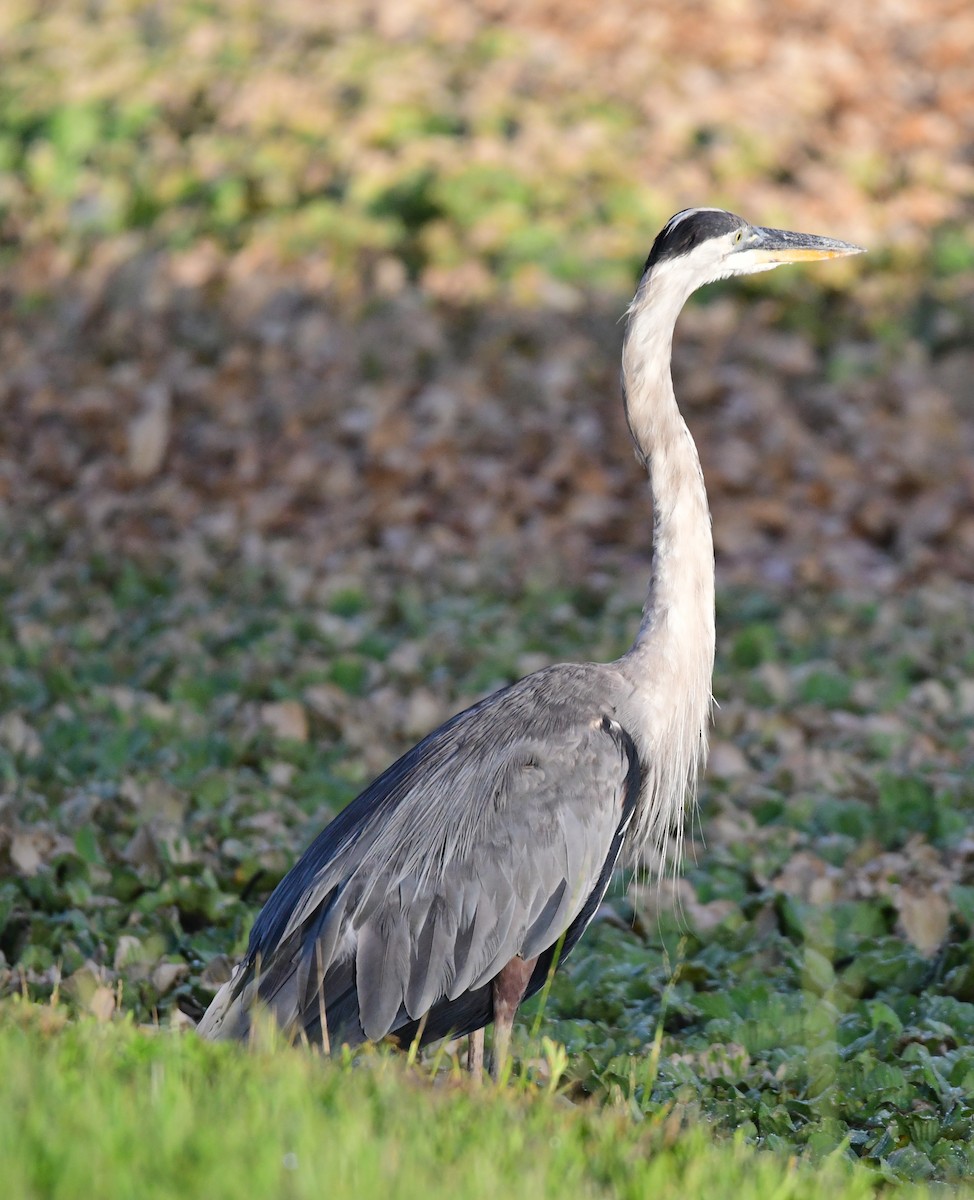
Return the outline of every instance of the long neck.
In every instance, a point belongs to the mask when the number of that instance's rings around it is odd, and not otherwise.
[[[635,836],[664,848],[671,828],[679,834],[686,797],[693,795],[698,769],[706,754],[715,645],[714,594],[714,556],[710,516],[701,466],[693,439],[678,409],[669,372],[674,324],[685,295],[653,292],[644,286],[633,305],[623,351],[623,379],[627,418],[638,452],[650,475],[654,518],[654,539],[651,581],[636,641],[620,664],[633,681],[643,719],[651,777],[648,809]]]

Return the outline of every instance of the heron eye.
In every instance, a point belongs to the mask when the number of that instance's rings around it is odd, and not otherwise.
[[[734,236],[734,244],[740,244],[743,239],[743,229],[738,229]]]

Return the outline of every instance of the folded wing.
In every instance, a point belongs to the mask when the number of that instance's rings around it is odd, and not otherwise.
[[[492,1018],[490,982],[514,956],[549,963],[561,939],[577,940],[605,891],[640,792],[640,768],[630,736],[596,704],[559,706],[559,673],[583,668],[552,668],[474,707],[440,728],[397,762],[327,827],[272,895],[255,925],[246,958],[204,1016],[199,1032],[211,1037],[245,1036],[254,1006],[268,1009],[288,1035],[353,1044],[394,1034],[411,1038],[422,1022],[423,1039],[480,1028]]]

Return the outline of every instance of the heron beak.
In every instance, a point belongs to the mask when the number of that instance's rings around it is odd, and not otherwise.
[[[745,240],[740,249],[755,266],[761,264],[774,265],[785,263],[834,258],[863,253],[864,248],[841,240],[796,232],[754,226],[751,238]]]

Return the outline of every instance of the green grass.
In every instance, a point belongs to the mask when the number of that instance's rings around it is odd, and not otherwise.
[[[722,1200],[857,1200],[876,1194],[878,1179],[834,1156],[814,1167],[748,1147],[742,1138],[718,1138],[704,1126],[685,1127],[672,1114],[638,1122],[623,1105],[616,1109],[573,1108],[552,1097],[510,1090],[475,1092],[454,1073],[437,1088],[385,1052],[366,1053],[350,1066],[281,1047],[248,1052],[238,1047],[204,1045],[191,1036],[83,1021],[65,1025],[57,1010],[7,1002],[0,1031],[0,1156],[7,1200],[137,1197],[142,1200],[176,1196],[239,1197],[432,1198],[632,1197]]]

